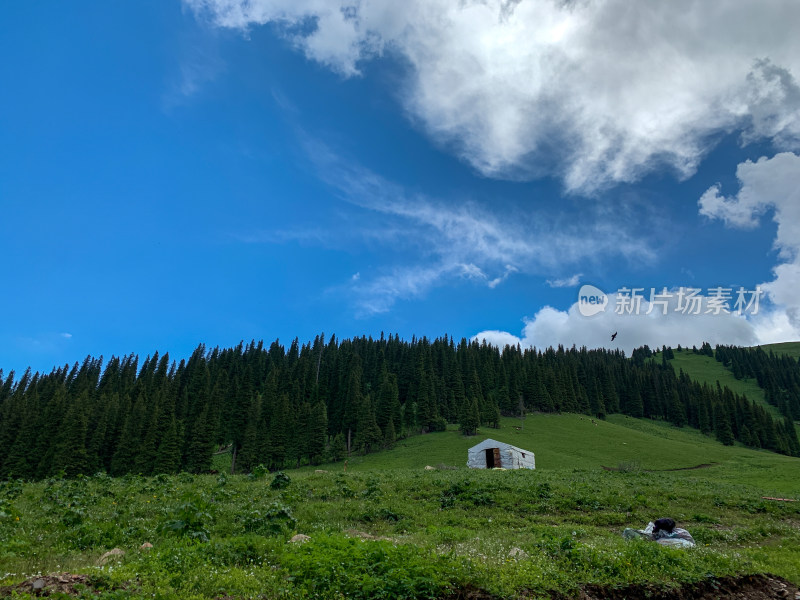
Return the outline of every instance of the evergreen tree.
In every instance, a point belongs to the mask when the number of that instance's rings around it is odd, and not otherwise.
[[[672,424],[678,427],[686,426],[687,420],[685,409],[680,400],[677,390],[673,390],[671,394],[671,399],[669,407],[669,419]]]
[[[115,476],[122,475],[133,470],[135,460],[138,453],[141,436],[142,424],[145,418],[145,407],[146,401],[142,393],[140,393],[125,421],[118,447],[113,457],[111,465],[111,474]]]
[[[185,467],[187,471],[194,473],[202,473],[210,470],[215,446],[214,441],[215,436],[214,427],[209,416],[211,407],[206,407],[195,421],[193,429],[189,432],[188,443],[183,445],[187,448]],[[176,435],[178,439],[182,438],[180,425],[176,423]]]
[[[249,410],[247,422],[241,444],[241,448],[237,464],[237,468],[239,472],[246,473],[250,472],[252,468],[258,465],[260,461],[259,450],[260,442],[259,427],[261,420],[261,397],[258,396],[252,400]]]
[[[460,427],[461,432],[466,436],[470,436],[475,435],[480,424],[479,420],[478,399],[473,397],[467,408],[465,410],[461,418]]]
[[[338,433],[334,438],[331,445],[331,458],[334,462],[338,462],[347,456],[347,450],[345,438],[342,433]]]
[[[133,466],[133,472],[144,475],[151,475],[158,451],[159,443],[157,439],[158,432],[157,425],[158,408],[157,404],[151,402],[145,409],[145,414],[147,418],[147,423],[143,431],[143,440],[141,440],[134,459]]]
[[[396,434],[393,421],[389,420],[387,423],[383,439],[383,448],[388,449],[393,448],[396,441]]]
[[[722,405],[718,405],[715,411],[715,431],[717,439],[724,445],[733,445],[735,441],[731,425],[731,421],[729,415]]]
[[[181,466],[181,441],[179,437],[175,417],[170,418],[170,423],[159,445],[153,468],[153,474],[172,474],[178,472]]]
[[[365,453],[373,451],[379,447],[383,437],[381,431],[376,422],[374,413],[372,410],[370,396],[366,396],[361,399],[361,404],[359,408],[356,434],[353,445],[355,449],[361,450]]]
[[[87,432],[87,420],[83,410],[84,402],[80,400],[72,404],[65,417],[63,426],[55,444],[56,450],[52,470],[53,474],[63,472],[66,477],[74,477],[80,474],[88,474],[89,466],[89,461],[85,443]],[[84,391],[84,401],[86,397]]]
[[[310,433],[308,449],[308,456],[311,464],[319,464],[323,459],[326,447],[328,422],[327,421],[327,410],[324,402],[320,401],[313,406],[311,415],[310,428]],[[387,422],[391,423],[391,419]]]

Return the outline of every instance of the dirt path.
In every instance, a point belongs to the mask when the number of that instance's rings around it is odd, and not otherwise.
[[[713,462],[715,463],[706,463],[693,466],[689,467],[684,467],[664,469],[642,469],[641,472],[662,472],[679,471],[694,470],[708,468],[718,465],[719,463]],[[602,469],[609,471],[620,471],[620,469],[618,468],[603,466],[601,465]]]

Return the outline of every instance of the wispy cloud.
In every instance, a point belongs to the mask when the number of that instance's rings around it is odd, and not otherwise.
[[[548,279],[546,282],[550,287],[555,288],[573,287],[578,285],[583,274],[579,273],[567,278],[557,279]]]
[[[190,37],[185,37],[179,41],[178,64],[166,86],[166,90],[162,98],[163,108],[168,111],[184,104],[224,72],[226,66],[217,49],[216,41],[213,32],[196,33]]]
[[[374,241],[388,238],[379,227],[388,226],[392,233],[390,246],[396,250],[395,262],[373,274],[362,269],[359,280],[347,282],[343,289],[357,301],[359,314],[366,315],[385,312],[398,300],[421,297],[433,287],[466,279],[494,290],[515,273],[544,274],[561,271],[564,267],[585,261],[594,262],[614,256],[640,263],[647,263],[655,259],[654,248],[602,207],[589,204],[581,209],[582,218],[573,218],[543,211],[513,211],[498,215],[474,201],[446,201],[411,192],[354,162],[343,158],[317,139],[305,138],[304,145],[318,176],[335,190],[343,201],[379,218],[380,226],[368,232],[352,230],[350,235],[368,236]],[[309,239],[315,237],[313,232],[307,235],[285,233],[272,235],[272,242],[284,238]]]
[[[518,271],[518,269],[511,265],[506,265],[505,272],[501,275],[487,282],[488,287],[493,288],[497,287],[500,283],[504,282],[510,275]]]

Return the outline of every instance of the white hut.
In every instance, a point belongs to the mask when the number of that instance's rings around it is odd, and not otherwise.
[[[490,439],[486,439],[468,450],[468,460],[467,464],[469,468],[486,469],[498,468],[511,469],[535,469],[535,458],[533,452]]]

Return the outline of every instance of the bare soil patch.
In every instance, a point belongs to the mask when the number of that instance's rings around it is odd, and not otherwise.
[[[109,589],[106,583],[94,576],[82,574],[58,573],[34,577],[14,585],[0,587],[0,598],[10,597],[16,594],[28,594],[39,597],[47,597],[58,594],[72,596],[78,596],[87,592],[94,593]]]
[[[674,587],[652,584],[638,584],[622,586],[584,585],[576,595],[569,596],[558,592],[551,593],[552,600],[783,600],[799,600],[800,596],[797,586],[777,576],[759,574],[757,575],[731,576],[716,578],[711,578],[698,582]],[[460,590],[450,596],[445,600],[496,600],[495,597],[480,590],[472,588]],[[531,593],[522,595],[519,599],[538,597],[542,596]]]

